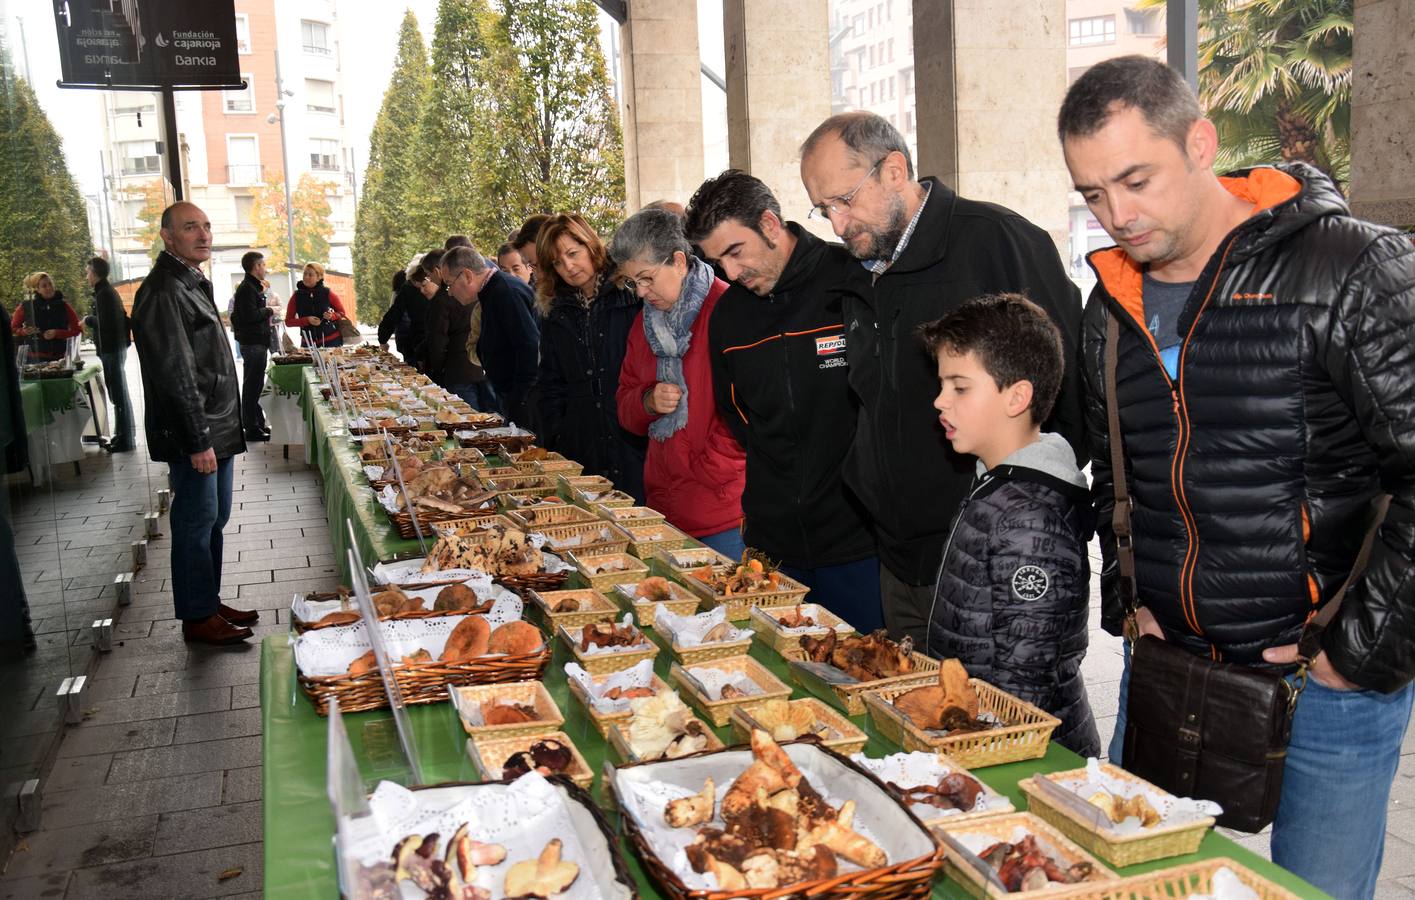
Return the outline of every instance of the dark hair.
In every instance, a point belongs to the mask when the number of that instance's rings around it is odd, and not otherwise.
[[[88,267],[99,280],[105,280],[109,277],[110,271],[110,267],[108,261],[104,258],[95,256],[86,263]]]
[[[1173,141],[1183,150],[1191,126],[1203,113],[1195,94],[1178,72],[1158,61],[1144,56],[1131,55],[1106,60],[1087,69],[1069,88],[1059,112],[1057,126],[1059,139],[1063,142],[1069,137],[1086,137],[1095,134],[1105,126],[1113,114],[1126,108],[1138,109],[1154,132]]]
[[[428,271],[420,264],[414,266],[407,276],[409,282],[415,285],[420,285],[428,279]]]
[[[473,242],[465,235],[455,234],[448,237],[444,243],[443,247],[444,251],[448,251],[457,247],[471,247]]]
[[[402,269],[398,269],[394,274],[392,278],[392,291],[397,292],[407,281],[407,273]]]
[[[257,263],[264,258],[263,254],[257,251],[252,250],[243,254],[240,261],[243,270],[246,274],[250,274]]]
[[[705,180],[694,193],[686,209],[685,234],[692,243],[699,244],[726,220],[734,220],[760,234],[760,219],[765,211],[771,210],[779,220],[782,216],[780,204],[768,186],[761,180],[739,169],[729,168],[715,177]]]
[[[439,248],[435,248],[426,252],[423,257],[420,264],[429,273],[439,266],[446,252]]]
[[[914,179],[914,167],[907,143],[898,130],[885,118],[872,112],[857,110],[834,115],[822,122],[801,145],[800,155],[803,159],[811,153],[825,137],[837,135],[861,167],[873,166],[892,152],[900,152],[906,160],[906,174],[909,179]]]
[[[475,274],[479,274],[487,268],[486,260],[471,246],[451,248],[441,259],[441,266],[449,281],[463,270],[469,270]]]
[[[919,331],[930,354],[935,356],[942,351],[955,355],[974,354],[1000,390],[1022,381],[1030,382],[1033,390],[1030,411],[1033,423],[1040,425],[1050,415],[1059,391],[1063,367],[1063,347],[1059,330],[1042,309],[1021,294],[1004,293],[975,297],[941,319],[922,325]]]
[[[499,259],[501,256],[516,252],[519,256],[519,252],[512,243],[508,241],[501,244],[498,248],[495,255]]]
[[[510,242],[519,250],[523,246],[536,243],[539,231],[543,224],[552,217],[546,214],[537,214],[528,218],[511,238]]]
[[[539,266],[536,286],[537,304],[543,315],[548,313],[555,296],[566,287],[554,267],[559,254],[556,246],[560,237],[568,237],[584,246],[590,263],[597,274],[605,274],[610,264],[608,251],[603,241],[588,222],[580,214],[570,213],[551,216],[540,226],[536,241]]]

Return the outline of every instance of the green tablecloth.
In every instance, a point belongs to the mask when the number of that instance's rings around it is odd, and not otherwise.
[[[288,364],[278,365],[270,363],[267,369],[267,379],[280,395],[299,397],[302,393],[305,373],[313,371],[312,364],[308,363],[300,364]]]
[[[102,374],[101,364],[92,361],[69,377],[59,378],[34,379],[24,382],[21,387],[27,424],[31,430],[53,421],[55,413],[73,409],[74,397],[81,385],[88,383]]]
[[[261,646],[261,701],[263,728],[264,895],[268,900],[337,896],[337,878],[332,846],[334,820],[326,789],[326,720],[320,717],[295,683],[293,654],[285,636],[269,636]],[[408,709],[426,782],[481,781],[466,752],[466,736],[449,702]],[[344,721],[370,791],[381,778],[402,778],[401,753],[391,714],[385,710],[347,715]],[[601,772],[608,746],[570,695],[563,667],[570,655],[559,640],[544,682],[566,719],[564,729],[596,773]],[[1197,854],[1126,868],[1120,874],[1130,875],[1218,856],[1228,857],[1304,896],[1324,896],[1308,884],[1214,832],[1209,832]],[[1079,757],[1053,743],[1042,759],[975,770],[975,775],[1009,797],[1017,809],[1026,809],[1026,800],[1015,785],[1036,772],[1058,771],[1083,765]],[[644,873],[626,840],[620,844],[642,897],[662,896]],[[865,752],[873,758],[900,750],[881,738],[863,716],[851,719],[871,736]],[[784,660],[768,647],[754,642],[752,654],[786,682],[791,684]],[[606,807],[603,776],[598,774],[592,793],[616,830],[619,817]],[[940,874],[932,896],[947,898],[968,896]],[[656,658],[657,673],[667,681],[670,657],[665,648]],[[730,728],[714,729],[723,742],[731,743]],[[807,696],[798,686],[795,696]]]
[[[44,401],[44,395],[39,382],[27,382],[20,385],[20,393],[23,413],[28,431],[35,431],[39,425],[46,424],[51,417],[46,416]]]

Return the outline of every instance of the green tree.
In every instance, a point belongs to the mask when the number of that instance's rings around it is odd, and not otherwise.
[[[479,148],[483,193],[499,200],[491,211],[493,233],[505,236],[530,214],[577,210],[604,234],[622,219],[624,196],[623,149],[617,108],[612,100],[609,77],[598,39],[597,6],[590,0],[544,0],[535,3],[507,2],[503,14],[487,19],[488,54],[484,61],[487,118],[492,127]]]
[[[414,15],[409,9],[402,23],[393,73],[371,134],[368,161],[356,222],[353,249],[355,287],[364,317],[373,322],[389,305],[388,279],[422,247],[414,213],[421,200],[417,190],[417,154],[422,138],[418,124],[427,101],[430,84],[426,50]]]
[[[81,314],[91,305],[83,278],[84,266],[93,251],[88,228],[85,204],[65,163],[61,139],[40,106],[31,86],[15,72],[7,52],[0,48],[0,160],[5,161],[0,167],[0,301],[10,311],[24,296],[22,281],[28,273],[38,270],[48,271],[57,286]]]
[[[331,208],[326,192],[338,187],[332,183],[316,180],[308,173],[303,173],[292,195],[294,246],[297,266],[312,261],[326,264],[329,254],[329,241],[334,229],[329,219]],[[271,272],[284,270],[288,261],[288,237],[283,177],[276,175],[255,189],[251,220],[257,236],[256,245],[266,249],[266,261]]]
[[[149,256],[154,259],[164,246],[160,234],[161,213],[170,203],[165,182],[161,179],[154,179],[126,192],[134,199],[142,199],[142,205],[135,217],[144,224],[137,234],[139,240],[149,247]]]

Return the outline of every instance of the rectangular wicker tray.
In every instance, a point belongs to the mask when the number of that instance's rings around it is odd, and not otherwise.
[[[718,592],[689,572],[683,579],[686,586],[710,604],[709,608],[719,605],[726,605],[728,618],[733,621],[743,621],[750,618],[751,608],[759,606],[779,606],[800,603],[809,591],[807,587],[784,574],[779,574],[779,585],[777,589],[728,596]]]
[[[576,505],[565,503],[553,503],[507,510],[506,516],[526,530],[539,531],[546,527],[590,522],[595,523],[601,521],[600,517],[590,511]]]
[[[627,710],[616,713],[601,713],[594,709],[585,691],[578,681],[567,678],[570,694],[580,703],[596,729],[602,736],[607,738],[610,725],[619,722],[626,722],[633,714]],[[657,693],[673,689],[670,686],[654,673],[650,685]],[[602,676],[593,676],[597,684]]]
[[[566,554],[567,560],[573,565],[584,580],[597,590],[606,591],[618,584],[636,583],[649,576],[649,567],[636,557],[631,556],[623,551],[601,553],[597,552],[584,554],[573,552]],[[610,571],[597,571],[600,567],[610,566]]]
[[[687,667],[674,663],[670,669],[670,681],[678,687],[687,702],[715,727],[724,727],[729,724],[734,710],[743,705],[774,698],[788,698],[792,690],[756,660],[748,656],[740,656]],[[709,698],[700,692],[694,679],[686,672],[686,668],[709,668],[746,675],[762,689],[761,693],[726,700]]]
[[[580,665],[592,675],[606,674],[630,668],[642,660],[656,658],[660,648],[646,635],[641,635],[645,645],[640,649],[615,652],[583,653],[580,649],[580,642],[577,636],[562,626],[557,626],[557,633]]]
[[[1004,723],[1002,727],[986,731],[944,736],[935,736],[919,728],[892,704],[895,697],[920,685],[889,685],[868,691],[864,698],[873,726],[882,736],[897,742],[907,751],[917,750],[945,752],[965,767],[976,768],[1042,757],[1046,751],[1051,734],[1061,721],[1037,707],[980,680],[969,679],[979,699],[979,710],[991,713]]]
[[[465,731],[471,736],[479,739],[508,738],[550,733],[562,730],[564,717],[543,683],[538,680],[498,684],[459,686],[450,690],[450,698]],[[472,723],[469,711],[488,701],[510,702],[534,707],[538,715],[537,720],[525,723],[498,725],[477,725]]]
[[[826,704],[815,698],[802,698],[788,701],[791,707],[805,706],[809,708],[817,721],[824,723],[839,736],[821,740],[822,744],[843,755],[848,755],[862,751],[867,741],[867,735],[850,721]],[[740,742],[749,742],[753,728],[760,728],[770,733],[771,729],[761,724],[752,712],[765,701],[759,701],[740,706],[732,713],[730,721],[734,740]]]
[[[604,518],[622,527],[628,527],[658,524],[666,521],[665,515],[648,507],[630,505],[622,506],[604,502],[596,503],[592,508]]]
[[[998,841],[1011,841],[1015,827],[1020,826],[1048,843],[1056,852],[1054,858],[1063,869],[1080,862],[1090,862],[1094,870],[1088,882],[1065,889],[1067,897],[1087,897],[1100,896],[1092,891],[1103,889],[1117,881],[1119,877],[1099,861],[1042,820],[1028,813],[1012,813],[932,826],[936,833],[954,835],[965,833],[983,834]],[[1056,889],[1008,893],[987,882],[971,865],[961,860],[953,848],[945,842],[946,863],[945,872],[949,879],[956,882],[972,897],[1011,900],[1018,898],[1051,898],[1061,895]]]
[[[627,737],[620,728],[627,730],[631,717],[627,717],[622,721],[610,724],[605,736],[610,751],[608,756],[618,765],[657,760],[644,760],[637,756],[629,747]],[[707,742],[703,752],[713,751],[722,749],[726,746],[700,718],[691,717],[704,726]]]
[[[1240,864],[1228,858],[1213,858],[1107,882],[1090,885],[1088,890],[1060,890],[1047,893],[1047,900],[1158,900],[1176,900],[1197,895],[1212,895],[1214,877],[1220,868],[1227,868],[1244,884],[1255,892],[1260,900],[1297,900],[1300,896]]]
[[[855,681],[835,682],[819,676],[808,662],[788,656],[788,667],[792,679],[811,693],[842,710],[849,716],[865,715],[866,711],[864,696],[868,691],[895,685],[910,688],[937,682],[939,662],[915,651],[910,655],[914,663],[914,670],[907,674],[865,682]],[[832,672],[839,672],[843,678],[844,673],[831,667]]]
[[[647,561],[655,556],[658,550],[676,550],[695,546],[697,542],[686,534],[666,522],[640,526],[621,527],[630,538],[629,552]]]
[[[514,753],[528,749],[536,741],[549,739],[558,740],[569,748],[574,760],[570,769],[563,774],[581,788],[588,790],[593,783],[594,773],[579,750],[564,732],[557,732],[517,737],[484,739],[474,738],[468,740],[468,752],[475,766],[484,779],[490,781],[500,781],[505,763]]]
[[[638,586],[638,582],[615,585],[610,595],[625,610],[633,613],[635,622],[642,628],[653,627],[655,623],[657,610],[655,602],[638,599],[634,593]],[[677,582],[668,581],[673,597],[680,598],[663,602],[668,611],[678,615],[687,615],[697,612],[701,599]]]
[[[557,553],[570,552],[581,555],[626,554],[629,544],[629,536],[612,523],[601,520],[588,522],[537,526],[532,530],[546,536],[548,548]]]
[[[801,658],[800,638],[804,635],[821,638],[834,629],[841,638],[854,634],[854,627],[818,603],[814,604],[795,604],[775,606],[753,606],[749,611],[749,617],[762,641],[785,658]],[[815,627],[788,631],[779,624],[781,616],[795,611],[799,607],[818,623]]]
[[[533,617],[551,631],[562,625],[571,630],[580,628],[586,624],[611,618],[619,611],[618,606],[601,592],[590,588],[538,592],[532,589],[526,592],[527,606]],[[580,609],[568,612],[551,612],[553,608],[566,598],[578,599]]]

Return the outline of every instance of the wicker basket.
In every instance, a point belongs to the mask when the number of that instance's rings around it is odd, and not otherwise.
[[[389,426],[366,426],[358,427],[350,426],[347,432],[352,435],[378,435],[384,433],[395,436],[400,436],[409,434],[415,430],[415,425],[393,425]]]
[[[591,587],[601,591],[606,591],[619,584],[638,583],[649,576],[649,568],[642,561],[624,552],[620,551],[607,553],[568,553],[567,558]],[[599,570],[608,567],[606,571]]]
[[[627,710],[615,713],[601,713],[594,709],[584,688],[577,680],[567,678],[570,695],[580,703],[592,723],[601,736],[607,738],[610,725],[619,722],[626,722],[633,714]],[[654,673],[649,686],[658,693],[673,690],[670,686]],[[591,676],[596,683],[604,676]]]
[[[483,465],[485,461],[485,455],[479,450],[471,448],[458,448],[443,449],[441,456],[442,461],[451,464],[465,464],[472,467]]]
[[[677,574],[686,576],[694,570],[707,566],[727,567],[737,565],[737,561],[711,548],[704,546],[690,546],[683,548],[661,547],[653,556],[667,569]]]
[[[1199,895],[1213,895],[1213,878],[1220,868],[1227,868],[1262,900],[1298,900],[1299,895],[1275,883],[1246,867],[1228,858],[1213,858],[1107,882],[1085,886],[1087,890],[1060,889],[1047,894],[1048,899],[1079,900],[1168,900]]]
[[[666,521],[665,516],[661,513],[646,506],[618,506],[600,502],[591,507],[604,518],[622,527],[634,527],[662,523]]]
[[[494,580],[498,583],[525,596],[527,591],[552,591],[562,589],[569,577],[569,571],[554,572],[541,572],[517,575],[500,575],[494,576]]]
[[[632,667],[644,659],[655,659],[659,651],[658,645],[641,633],[643,645],[637,649],[612,652],[586,653],[581,651],[579,638],[563,626],[558,626],[557,633],[570,650],[576,661],[591,675],[600,675],[624,670]]]
[[[453,523],[472,523],[481,522],[498,515],[498,509],[487,509],[484,515],[469,515],[464,512],[454,513],[422,510],[418,514],[417,524],[425,538],[433,538],[435,526]],[[414,539],[417,535],[412,516],[408,511],[391,512],[383,506],[388,519],[401,537],[407,540]]]
[[[515,466],[501,463],[484,462],[471,467],[472,474],[483,483],[501,478],[513,477],[525,474]]]
[[[434,523],[432,529],[436,534],[466,536],[491,527],[496,526],[512,529],[517,527],[506,517],[493,510],[484,513],[469,517],[446,520]]]
[[[534,471],[557,479],[561,476],[575,477],[580,476],[583,471],[583,464],[565,457],[561,454],[552,452],[545,458],[533,461]]]
[[[574,502],[603,516],[601,512],[602,508],[621,508],[635,506],[637,502],[632,495],[618,489],[595,490],[577,489],[570,495]]]
[[[792,690],[756,660],[748,656],[738,656],[728,659],[703,664],[692,668],[709,668],[727,672],[744,674],[762,689],[761,693],[726,700],[710,698],[700,692],[695,681],[688,673],[685,667],[675,663],[670,667],[670,681],[680,688],[687,702],[716,727],[724,727],[729,724],[734,710],[744,705],[774,698],[788,698]]]
[[[498,453],[504,448],[511,452],[520,452],[535,443],[535,435],[528,432],[517,435],[490,435],[478,430],[449,430],[459,446],[479,449],[485,453]]]
[[[788,657],[788,664],[791,677],[811,693],[842,710],[849,716],[857,716],[866,714],[865,694],[870,691],[897,685],[907,689],[928,684],[937,683],[939,662],[915,651],[911,656],[915,667],[910,673],[872,681],[833,682],[819,677],[801,659]]]
[[[867,741],[867,735],[850,721],[823,702],[814,698],[804,698],[788,701],[792,709],[803,706],[810,709],[817,722],[822,722],[835,733],[836,737],[820,740],[822,744],[843,755],[848,755],[862,751]],[[770,733],[771,729],[761,724],[752,713],[761,704],[762,700],[739,706],[733,713],[730,720],[734,741],[748,743],[753,729],[761,729]]]
[[[532,613],[553,634],[557,627],[563,625],[568,630],[579,629],[585,625],[612,617],[618,612],[618,606],[601,592],[591,589],[575,589],[569,590],[540,592],[532,590],[527,592],[528,607]],[[569,612],[552,612],[553,607],[565,598],[573,598],[580,601],[580,609]]]
[[[893,705],[894,698],[921,685],[892,685],[867,691],[864,698],[874,728],[885,739],[897,742],[906,751],[943,751],[964,767],[976,768],[1043,757],[1051,734],[1061,721],[1037,707],[978,679],[969,679],[979,699],[979,711],[993,713],[1004,725],[985,731],[943,736],[932,735],[917,726]]]
[[[854,632],[848,623],[819,604],[809,604],[808,613],[817,623],[816,627],[794,630],[784,629],[780,623],[780,617],[799,609],[800,603],[787,606],[753,606],[749,612],[749,617],[763,641],[780,655],[790,658],[802,658],[800,639],[803,635],[822,639],[834,629],[841,638],[851,636]],[[849,630],[841,631],[837,630],[840,625]]]
[[[635,597],[638,583],[617,584],[609,595],[618,602],[621,608],[633,613],[634,620],[641,628],[654,627],[656,619],[657,606],[656,602]],[[669,581],[670,589],[675,599],[663,602],[666,609],[677,615],[688,615],[697,612],[701,599],[677,582]]]
[[[604,554],[623,554],[628,550],[629,536],[611,523],[600,520],[560,525],[547,525],[535,526],[532,530],[544,535],[547,539],[549,549],[557,553],[566,552],[589,556]]]
[[[1013,813],[957,822],[948,822],[933,827],[935,832],[954,836],[965,833],[982,834],[997,841],[1011,841],[1014,829],[1020,826],[1048,843],[1055,851],[1054,859],[1063,870],[1079,862],[1089,862],[1093,869],[1090,879],[1083,885],[1071,886],[1064,895],[1068,897],[1100,897],[1096,891],[1114,884],[1119,877],[1085,851],[1040,819],[1028,813]],[[1054,889],[1011,893],[1007,893],[990,884],[970,865],[957,857],[953,848],[945,844],[947,859],[945,869],[948,878],[958,883],[969,896],[1002,900],[1027,897],[1050,898],[1063,895]]]
[[[502,781],[505,762],[515,753],[529,749],[536,741],[552,739],[559,741],[570,749],[573,759],[570,769],[561,773],[583,789],[588,790],[593,783],[594,773],[579,750],[564,732],[557,731],[527,736],[483,739],[474,738],[468,742],[468,751],[476,768],[486,781]]]
[[[988,809],[971,812],[952,811],[949,815],[941,815],[925,818],[924,814],[915,812],[930,827],[946,824],[950,826],[987,817],[1012,814],[1016,811],[1010,808],[993,810]],[[951,772],[957,772],[971,777],[982,786],[984,795],[1006,799],[990,785],[975,776],[972,772],[944,753],[937,753],[936,757],[941,765],[945,767]],[[905,798],[887,782],[886,787],[903,803]]]
[[[629,552],[646,561],[654,557],[659,550],[677,550],[695,546],[697,542],[685,533],[665,522],[653,525],[621,527],[630,538]]]
[[[1035,776],[1019,782],[1018,786],[1027,797],[1030,810],[1065,834],[1079,845],[1115,866],[1123,867],[1196,852],[1204,836],[1216,821],[1211,816],[1183,824],[1148,828],[1132,834],[1119,834],[1105,827],[1097,831],[1091,822],[1083,820],[1075,811],[1056,803],[1035,784],[1037,778],[1045,778],[1054,782],[1062,779],[1084,777],[1086,770],[1080,769]],[[1101,763],[1108,776],[1135,786],[1161,794],[1167,793],[1141,778],[1108,763]]]
[[[605,477],[597,475],[572,475],[561,473],[557,475],[557,482],[563,493],[572,498],[577,491],[585,491],[600,492],[614,490],[613,481]]]
[[[728,596],[717,591],[690,571],[683,580],[686,586],[700,596],[712,606],[726,605],[728,618],[733,621],[743,621],[750,618],[751,608],[759,606],[769,606],[773,607],[800,603],[809,591],[807,587],[784,574],[778,573],[779,582],[777,589]],[[714,567],[714,572],[723,573],[722,569]],[[678,551],[679,555],[693,551]]]
[[[452,689],[450,694],[453,707],[458,713],[462,726],[471,737],[478,739],[510,738],[552,733],[562,729],[564,722],[563,715],[541,680],[500,684],[461,686]],[[538,718],[532,722],[500,725],[473,725],[468,712],[487,701],[507,701],[535,707]]]
[[[544,497],[556,493],[556,485],[554,480],[549,476],[533,473],[521,473],[514,475],[506,475],[494,476],[489,479],[483,479],[487,489],[500,493],[514,491],[518,492],[533,488],[545,491]]]
[[[438,426],[450,434],[456,432],[469,430],[474,431],[500,427],[506,424],[504,418],[494,413],[480,413],[476,411],[468,404],[464,404],[460,407],[449,404],[442,409],[461,415],[462,419],[456,422],[438,421]]]
[[[576,505],[565,503],[551,503],[508,510],[506,515],[524,530],[531,531],[541,531],[547,527],[591,522],[596,524],[602,520],[592,512]]]
[[[485,656],[464,663],[450,664],[394,665],[394,675],[407,706],[447,701],[449,686],[534,680],[542,677],[552,657],[551,645],[547,641],[538,651],[520,656]],[[388,707],[388,702],[380,672],[374,669],[358,675],[308,676],[296,673],[301,688],[312,701],[319,716],[328,715],[329,699],[337,697],[342,712],[358,712]]]
[[[622,721],[611,724],[605,736],[609,750],[607,757],[613,761],[616,766],[655,760],[646,760],[640,757],[630,748],[625,733],[633,716],[628,716]],[[724,749],[725,745],[698,717],[691,717],[692,721],[697,721],[702,727],[707,740],[703,753]]]

